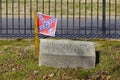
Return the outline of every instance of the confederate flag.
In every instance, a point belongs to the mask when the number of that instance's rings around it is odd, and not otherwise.
[[[45,35],[52,36],[54,37],[55,35],[56,29],[57,19],[54,17],[40,13],[39,11],[38,14],[38,23],[39,31],[40,33]]]

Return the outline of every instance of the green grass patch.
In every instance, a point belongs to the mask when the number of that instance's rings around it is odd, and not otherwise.
[[[40,67],[38,63],[39,58],[36,55],[35,57],[34,48],[34,40],[21,40],[18,39],[14,40],[0,40],[0,80],[83,80],[81,79],[86,80],[90,79],[93,80],[107,80],[105,79],[112,80],[119,80],[120,78],[120,41],[102,40],[98,39],[90,40],[85,40],[95,42],[96,47],[96,51],[100,51],[100,63],[96,65],[96,67],[92,69],[87,69],[77,68],[73,69],[67,68],[60,68],[46,67],[44,66]]]

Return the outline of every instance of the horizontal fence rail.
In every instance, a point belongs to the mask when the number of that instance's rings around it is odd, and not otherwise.
[[[0,35],[1,39],[3,37],[8,38],[6,37],[13,38],[27,38],[34,37],[34,25],[33,20],[34,22],[33,15],[34,11],[36,11],[49,15],[56,17],[57,17],[58,21],[56,35],[56,37],[67,38],[120,38],[120,0],[0,0]],[[40,37],[48,37],[46,36],[39,34]]]

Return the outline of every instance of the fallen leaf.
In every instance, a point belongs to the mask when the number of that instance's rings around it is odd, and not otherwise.
[[[38,73],[38,71],[34,71],[34,75],[37,75]]]
[[[47,79],[47,78],[46,74],[44,77],[43,75],[43,79]]]
[[[112,77],[110,76],[105,76],[104,75],[103,80],[108,80]]]
[[[47,76],[51,78],[54,77],[54,73],[52,73]]]
[[[63,76],[63,79],[71,79],[71,77],[69,76]]]
[[[17,69],[14,68],[11,70],[15,71]]]

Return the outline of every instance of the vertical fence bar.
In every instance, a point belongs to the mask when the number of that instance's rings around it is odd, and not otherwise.
[[[79,32],[80,34],[81,22],[81,0],[79,0]]]
[[[91,0],[91,33],[94,33],[92,32],[93,28],[92,30],[93,26],[93,0]]]
[[[106,23],[106,0],[103,0],[102,7],[102,11],[103,9],[102,14],[102,31],[103,37],[106,33],[106,25],[105,27]]]
[[[2,33],[2,0],[0,0],[0,36]]]
[[[99,0],[97,0],[97,34],[98,34],[99,22]]]
[[[14,0],[12,0],[12,34],[14,34]]]
[[[36,10],[38,13],[38,0],[36,0]]]
[[[24,0],[24,33],[26,36],[26,0]]]
[[[62,0],[61,1],[61,35],[62,33]]]
[[[44,0],[42,0],[42,13],[44,13]]]
[[[111,0],[109,0],[109,36],[111,34],[110,30],[111,24]]]
[[[86,22],[87,18],[87,0],[85,0],[85,35],[86,33],[86,28],[87,20]]]
[[[18,0],[18,34],[20,34],[20,0]]]
[[[8,0],[6,0],[6,35],[8,35]]]
[[[67,35],[69,31],[68,30],[69,18],[69,0],[67,0]]]
[[[50,0],[48,2],[48,13],[50,16],[50,6],[51,8],[50,4]]]
[[[32,35],[32,0],[30,0],[30,32]]]
[[[115,33],[116,35],[117,25],[116,27],[117,21],[117,0],[115,0]]]
[[[57,6],[56,0],[55,1],[55,5],[54,3],[55,7],[55,18],[56,16],[56,12],[57,14],[56,9],[56,4]]]
[[[74,29],[75,25],[75,0],[73,0],[73,33],[74,35],[74,31],[75,27]]]

